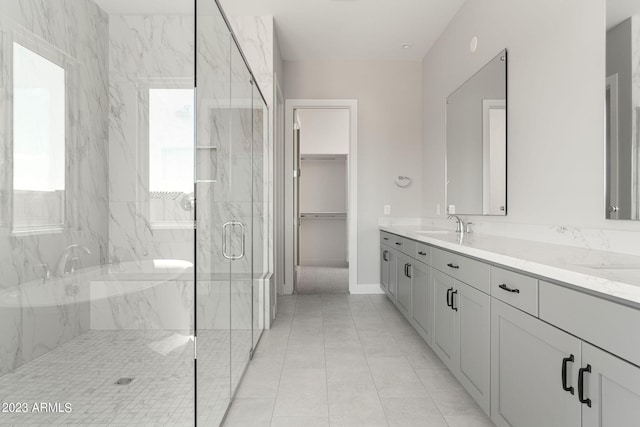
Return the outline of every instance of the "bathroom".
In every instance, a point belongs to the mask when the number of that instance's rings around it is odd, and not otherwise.
[[[640,316],[640,225],[636,212],[611,196],[637,190],[637,148],[611,163],[613,93],[624,99],[624,72],[613,82],[608,55],[619,51],[607,33],[624,21],[633,33],[640,12],[630,0],[556,1],[408,0],[404,2],[257,0],[136,1],[106,0],[3,0],[0,5],[0,398],[0,424],[95,425],[518,425],[633,425],[640,415],[640,341],[626,329]],[[351,114],[347,219],[348,293],[295,293],[293,111],[302,108],[347,108]],[[455,118],[446,100],[495,58],[502,65],[505,108],[503,166],[490,169],[504,175],[498,212],[471,211],[455,195],[455,160],[471,158],[471,150],[450,151]],[[637,147],[635,116],[617,130],[616,140]],[[516,327],[554,343],[549,353],[533,348],[534,340],[513,333]],[[463,322],[468,301],[484,301],[481,321]],[[465,323],[484,330],[473,330],[472,363],[462,351]],[[636,176],[618,178],[612,170],[628,161]],[[500,351],[535,365],[500,364]],[[537,371],[540,387],[517,388]],[[550,374],[534,370],[552,352]],[[452,323],[438,330],[440,313]],[[450,361],[445,347],[459,343]],[[532,361],[520,348],[540,356]],[[478,274],[465,276],[466,264]]]

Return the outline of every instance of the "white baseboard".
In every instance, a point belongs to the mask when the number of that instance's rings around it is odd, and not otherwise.
[[[381,288],[380,284],[376,283],[374,284],[356,284],[356,286],[350,286],[349,292],[354,295],[369,294],[385,294]]]

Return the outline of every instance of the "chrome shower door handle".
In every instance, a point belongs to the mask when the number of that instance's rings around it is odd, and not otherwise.
[[[245,255],[245,226],[242,222],[236,221],[230,221],[223,224],[222,243],[222,250],[224,258],[231,260],[237,260],[243,258]],[[234,227],[238,225],[241,229],[241,254],[237,255],[227,253],[227,231],[230,227]]]

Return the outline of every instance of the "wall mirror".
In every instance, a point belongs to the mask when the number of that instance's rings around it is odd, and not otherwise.
[[[607,0],[606,35],[606,90],[605,94],[606,116],[605,122],[606,154],[606,192],[605,196],[606,210],[605,214],[607,219],[631,220],[640,220],[640,151],[639,147],[640,129],[640,82],[638,78],[640,74],[640,3],[626,0]]]
[[[493,215],[506,215],[507,210],[506,199],[507,102],[507,51],[503,50],[479,71],[452,93],[446,100],[446,180],[447,210],[449,214]]]

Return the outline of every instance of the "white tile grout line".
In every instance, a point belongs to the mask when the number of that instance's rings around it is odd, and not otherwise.
[[[375,390],[378,397],[379,403],[385,418],[387,425],[390,425],[388,416],[386,412],[382,403],[382,399],[380,396],[369,362],[369,357],[364,350],[357,325],[354,318],[352,309],[349,303],[349,309],[356,334],[358,338],[359,343],[366,360],[369,373],[372,382]],[[376,314],[383,320],[379,313],[375,310]],[[373,306],[367,297],[366,300]]]
[[[445,416],[442,412],[439,406],[433,397],[431,393],[422,380],[416,371],[414,366],[411,363],[409,359],[405,356],[409,365],[420,382],[440,415],[444,421],[449,427],[449,424]],[[410,328],[414,327],[409,323]],[[394,304],[394,308],[399,311]],[[407,320],[404,318],[403,316],[403,320]],[[387,301],[390,303],[392,301]],[[429,345],[426,342],[424,343]],[[384,321],[384,315],[383,318]]]
[[[271,415],[270,424],[273,424],[273,420],[275,412],[276,404],[279,392],[280,392],[280,385],[282,380],[288,348],[291,331],[293,325],[293,321],[295,317],[295,313],[297,304],[297,297],[294,293],[291,297],[294,301],[293,305],[293,309],[289,323],[289,329],[287,335],[287,341],[284,345],[285,349],[283,357],[282,364],[280,371],[280,375],[278,380],[278,384],[276,389],[276,393],[274,398],[274,402]]]
[[[320,304],[320,310],[322,321],[322,338],[324,358],[324,363],[325,369],[324,367],[325,385],[326,392],[327,410],[327,419],[330,426],[331,422],[331,418],[330,417],[331,413],[330,406],[329,389],[327,371],[326,343],[325,334],[325,323],[324,302],[324,295],[321,295]]]

